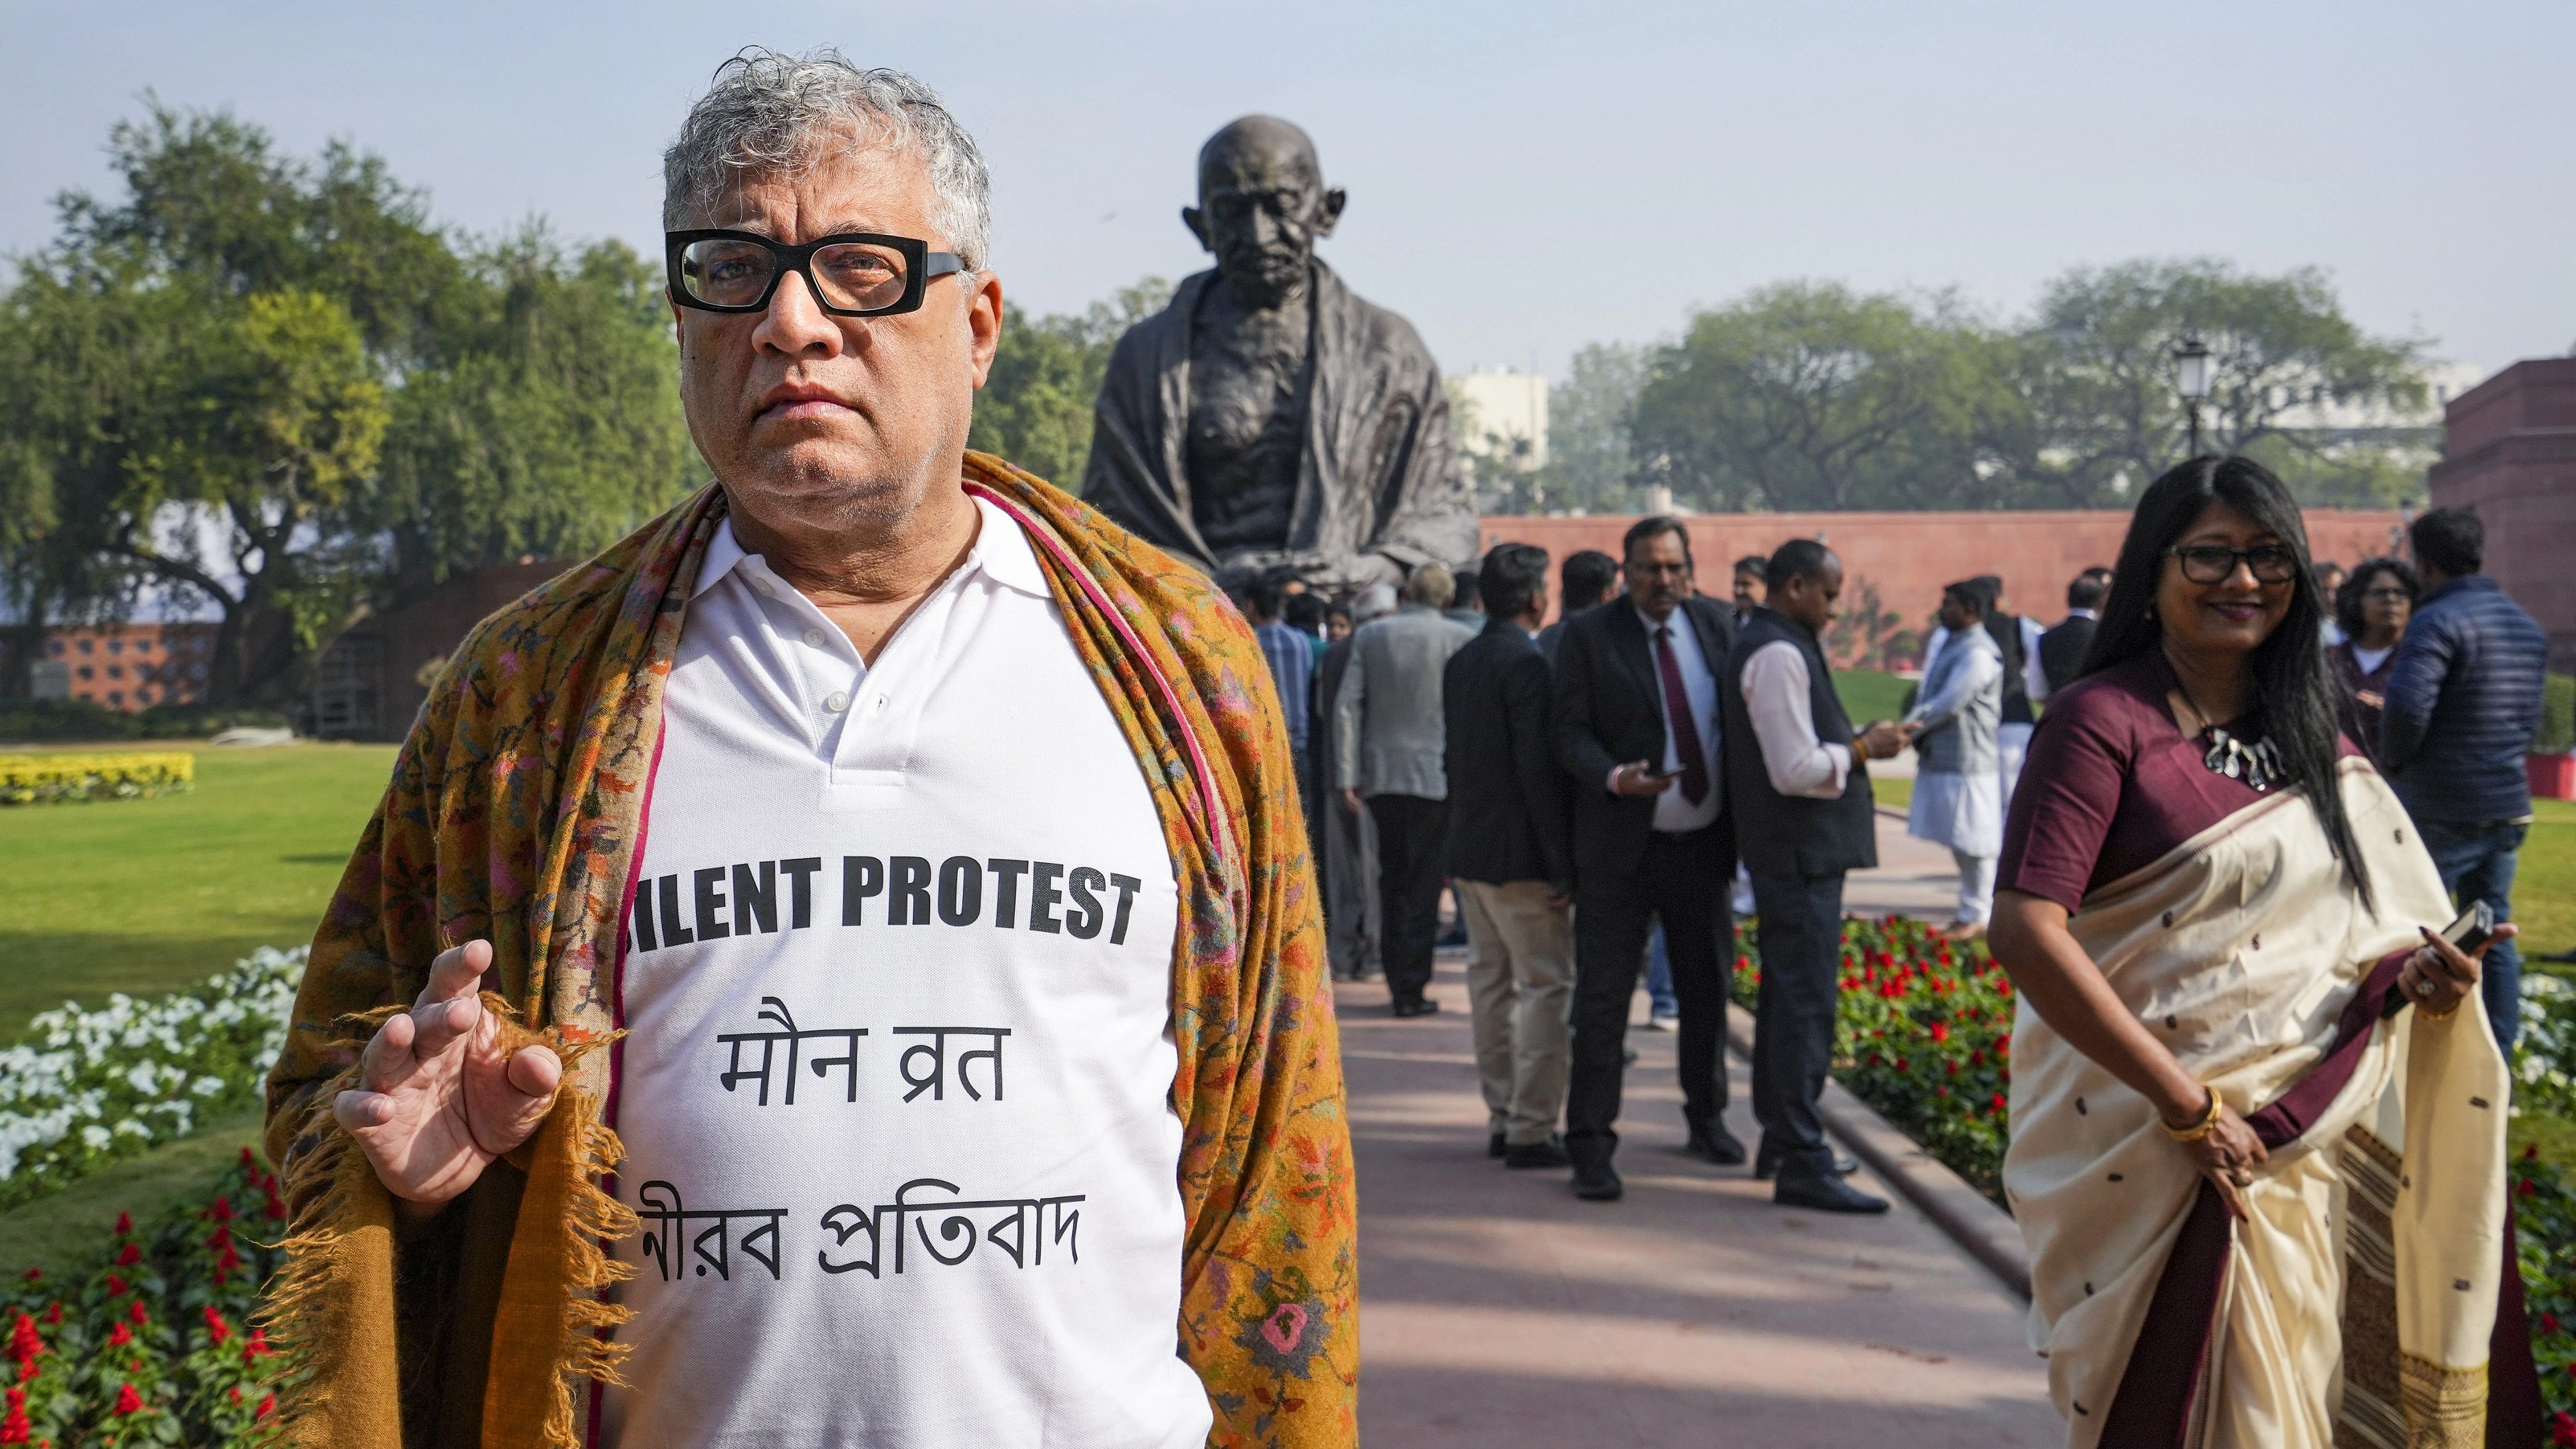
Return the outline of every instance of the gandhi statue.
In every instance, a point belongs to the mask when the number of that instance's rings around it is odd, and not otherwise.
[[[1474,503],[1454,457],[1446,396],[1434,361],[1408,323],[1352,294],[1313,253],[1344,210],[1345,191],[1325,186],[1312,142],[1300,128],[1269,116],[1233,121],[1207,141],[1198,158],[1199,206],[1183,208],[1182,219],[1216,259],[1215,269],[1186,278],[1165,310],[1128,330],[1114,350],[1099,399],[1083,496],[1131,531],[1226,580],[1277,568],[1292,568],[1319,589],[1345,596],[1374,583],[1395,583],[1420,562],[1465,564],[1480,541]]]

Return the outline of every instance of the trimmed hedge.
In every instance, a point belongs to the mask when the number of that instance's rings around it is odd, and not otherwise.
[[[0,755],[0,805],[55,803],[79,800],[130,799],[187,790],[193,783],[193,755],[185,753],[136,753],[102,754]]]
[[[2544,677],[2544,697],[2541,721],[2529,752],[2540,755],[2557,755],[2576,753],[2576,677],[2552,674]]]

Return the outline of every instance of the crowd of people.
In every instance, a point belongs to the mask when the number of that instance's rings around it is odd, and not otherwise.
[[[2066,585],[2064,617],[2051,626],[2003,608],[2001,578],[1982,574],[1947,585],[1902,717],[1852,730],[1820,643],[1841,583],[1839,561],[1810,540],[1733,561],[1725,600],[1701,595],[1684,524],[1650,517],[1630,531],[1624,560],[1586,549],[1564,560],[1552,611],[1546,551],[1508,542],[1457,574],[1436,561],[1336,605],[1289,577],[1253,580],[1239,596],[1274,671],[1316,842],[1336,974],[1385,980],[1395,1016],[1426,1015],[1444,890],[1468,954],[1469,1003],[1493,1155],[1516,1167],[1574,1166],[1580,1194],[1610,1198],[1630,999],[1643,972],[1650,1028],[1677,1032],[1690,1150],[1719,1165],[1747,1159],[1720,1119],[1728,1091],[1719,1051],[1735,917],[1756,915],[1770,981],[1755,1073],[1763,1177],[1790,1163],[1780,1199],[1833,1210],[1872,1211],[1884,1205],[1844,1184],[1814,1118],[1834,1009],[1827,972],[1770,965],[1833,959],[1844,872],[1876,863],[1865,759],[1917,753],[1907,832],[1950,850],[1958,873],[1957,908],[1944,933],[1962,941],[1989,932],[2015,792],[2047,704],[2087,675],[2114,569],[2087,567]],[[2474,514],[2439,509],[2414,521],[2410,552],[2311,570],[2339,732],[2396,783],[2449,891],[2510,921],[2513,857],[2530,810],[2520,755],[2537,721],[2544,642],[2535,624],[2479,571],[2483,541]],[[2481,989],[2499,1041],[2515,1033],[2517,962],[2508,939],[2487,956]]]

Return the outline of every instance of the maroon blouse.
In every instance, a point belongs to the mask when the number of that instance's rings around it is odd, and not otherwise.
[[[2050,698],[2032,739],[2007,823],[1996,886],[2042,897],[2075,911],[2089,892],[2155,862],[2184,842],[2263,797],[2248,784],[2204,767],[2205,746],[2183,736],[2166,701],[2174,679],[2159,651],[2087,677]]]

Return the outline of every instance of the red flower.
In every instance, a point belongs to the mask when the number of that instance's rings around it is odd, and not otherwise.
[[[2537,1190],[2535,1182],[2527,1178],[2517,1180],[2515,1192],[2520,1196],[2529,1196],[2534,1194]]]
[[[2562,1410],[2554,1417],[2552,1443],[2557,1446],[2576,1446],[2576,1417]]]
[[[228,1340],[232,1333],[231,1327],[213,1305],[206,1305],[202,1311],[212,1344],[221,1344]]]
[[[219,1195],[206,1211],[205,1216],[208,1220],[220,1223],[232,1220],[234,1213],[227,1196]]]
[[[63,1314],[63,1305],[57,1300],[50,1303],[44,1321],[47,1326],[58,1326],[61,1322]]]
[[[1937,1021],[1932,1023],[1929,1029],[1931,1040],[1937,1043],[1945,1042],[1949,1034],[1947,1024]]]
[[[149,1322],[146,1305],[142,1297],[137,1296],[130,1305],[128,1317],[139,1327]]]
[[[2536,1160],[2539,1156],[2536,1142],[2527,1145],[2522,1155],[2525,1160]]]
[[[122,1268],[130,1268],[140,1263],[142,1256],[139,1246],[130,1241],[123,1244],[115,1260],[115,1266]]]
[[[1991,1096],[1991,1111],[1997,1114],[2004,1113],[2007,1109],[2007,1098],[2001,1093],[1996,1093]]]
[[[276,1395],[272,1392],[265,1395],[254,1410],[254,1420],[264,1420],[274,1412],[276,1404]]]
[[[111,1347],[121,1347],[131,1344],[134,1335],[125,1323],[119,1322],[112,1325],[108,1342]]]
[[[1894,1060],[1893,1065],[1894,1069],[1899,1072],[1904,1072],[1907,1068],[1907,1063],[1905,1058],[1899,1057]]]
[[[273,1353],[273,1348],[266,1342],[264,1328],[253,1327],[243,1350],[244,1364],[255,1364],[258,1358]]]
[[[126,1288],[123,1278],[117,1274],[112,1272],[107,1274],[105,1280],[108,1294],[111,1298],[121,1296],[125,1293]]]
[[[134,1231],[130,1213],[121,1211],[116,1223],[114,1231],[116,1235],[121,1238],[129,1235]]]
[[[121,1385],[117,1398],[111,1412],[118,1416],[132,1415],[141,1411],[143,1407],[142,1399],[132,1384],[128,1382]]]
[[[2561,1330],[2560,1323],[2553,1313],[2544,1311],[2541,1317],[2544,1331],[2551,1334],[2558,1334]]]
[[[239,1158],[239,1164],[244,1168],[256,1171],[256,1165],[252,1149],[246,1145],[240,1149]]]

